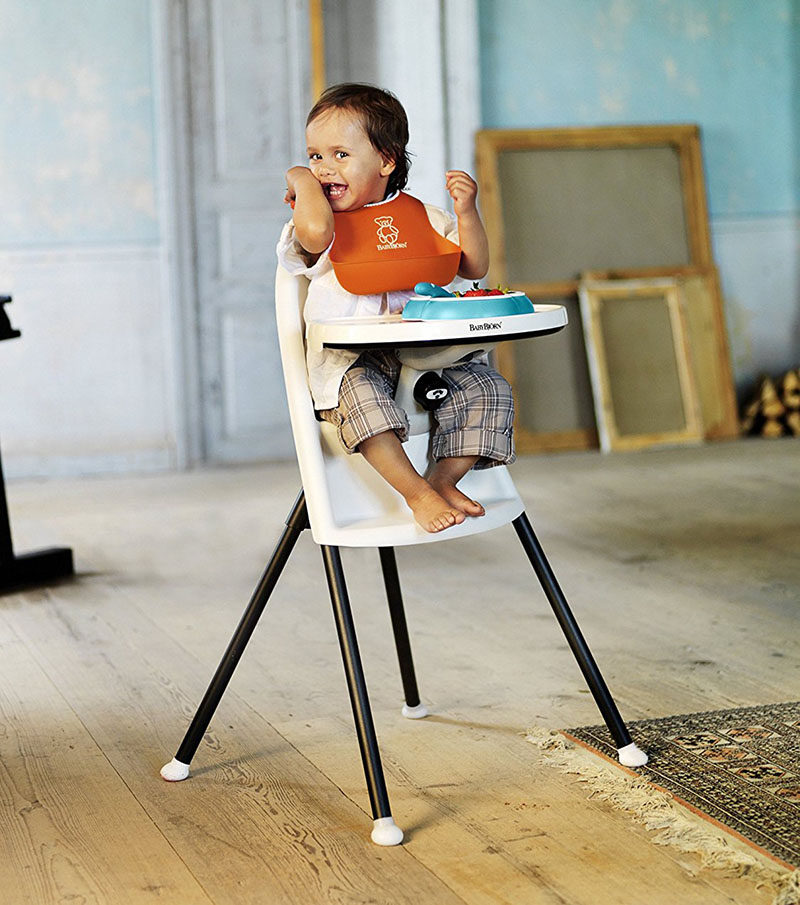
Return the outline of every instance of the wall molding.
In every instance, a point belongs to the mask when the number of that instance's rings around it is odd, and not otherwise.
[[[156,243],[143,243],[141,244],[113,244],[75,245],[61,244],[29,246],[0,246],[0,263],[15,260],[34,262],[41,261],[61,264],[72,261],[78,262],[98,260],[114,261],[158,260],[161,254],[161,246]]]
[[[202,422],[202,389],[194,221],[188,53],[188,35],[187,0],[150,0],[151,10],[156,121],[157,192],[159,200],[159,218],[162,225],[162,290],[167,309],[171,350],[173,357],[171,401],[175,411],[176,441],[176,467],[186,468],[201,462],[204,457]]]
[[[800,214],[794,213],[786,213],[784,214],[761,214],[744,217],[723,215],[710,218],[710,225],[712,232],[722,235],[761,232],[779,232],[800,231]]]
[[[103,471],[160,470],[177,467],[172,384],[173,355],[161,284],[162,248],[150,244],[12,249],[0,249],[0,283],[15,299],[9,311],[12,324],[22,331],[22,338],[2,343],[0,350],[0,424],[5,470],[9,476],[98,473]]]
[[[478,12],[476,0],[441,0],[442,5],[443,85],[447,135],[446,140],[447,165],[456,168],[466,168],[474,177],[475,165],[475,134],[481,127],[480,90],[480,61]]]
[[[9,481],[48,478],[82,477],[87,476],[155,473],[176,470],[175,457],[163,449],[145,449],[111,454],[107,453],[91,454],[37,456],[33,455],[4,455],[3,464],[5,476]]]

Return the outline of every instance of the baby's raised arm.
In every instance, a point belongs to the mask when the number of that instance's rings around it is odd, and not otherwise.
[[[293,221],[295,226],[298,241],[304,250],[315,255],[320,254],[329,246],[334,234],[334,220],[332,210],[320,183],[308,167],[294,166],[286,172],[287,190],[284,200],[288,203],[294,203]]]
[[[478,280],[486,275],[489,265],[488,240],[476,206],[477,184],[465,171],[450,170],[446,174],[446,187],[454,202],[454,210],[457,218],[459,231],[459,242],[462,250],[462,254],[458,273],[461,277],[472,280]]]

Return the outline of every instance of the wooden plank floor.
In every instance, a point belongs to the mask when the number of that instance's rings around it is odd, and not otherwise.
[[[522,736],[529,726],[566,727],[599,722],[597,711],[510,526],[478,537],[397,551],[422,697],[433,713],[426,721],[402,720],[400,686],[376,552],[346,549],[343,556],[395,818],[407,833],[404,846],[385,850],[369,843],[369,809],[319,553],[308,534],[301,538],[184,783],[164,784],[157,771],[174,752],[295,500],[298,478],[293,463],[159,476],[13,483],[8,490],[17,552],[61,543],[73,546],[80,575],[73,583],[0,597],[0,888],[4,905],[163,903],[182,905],[302,905],[404,903],[419,905],[662,905],[767,905],[771,894],[749,882],[698,868],[698,859],[652,843],[646,831],[549,765]],[[568,453],[523,458],[512,470],[528,512],[625,718],[635,718],[800,699],[798,441],[752,441],[631,454]]]

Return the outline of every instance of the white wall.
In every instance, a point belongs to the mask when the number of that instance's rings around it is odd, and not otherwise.
[[[172,320],[166,288],[162,214],[157,161],[153,26],[150,4],[141,0],[62,2],[58,0],[0,0],[0,293],[15,297],[7,312],[23,337],[0,344],[0,439],[7,476],[170,468],[178,461]]]
[[[171,356],[161,288],[161,261],[158,249],[137,247],[61,249],[45,247],[34,251],[0,252],[0,285],[12,289],[15,301],[6,308],[15,327],[22,330],[23,337],[0,344],[0,436],[6,475],[43,475],[162,469],[175,466],[174,414],[172,410]]]
[[[480,126],[477,5],[474,0],[407,0],[401,4],[392,0],[333,0],[325,4],[326,65],[329,85],[349,80],[376,84],[395,93],[406,110],[409,121],[411,164],[408,191],[426,201],[447,208],[452,204],[443,183],[446,169],[474,170],[474,133]]]
[[[748,393],[758,375],[765,374],[775,377],[788,368],[800,366],[800,221],[792,215],[741,218],[718,217],[711,220],[712,244],[722,283],[733,371],[743,395]]]

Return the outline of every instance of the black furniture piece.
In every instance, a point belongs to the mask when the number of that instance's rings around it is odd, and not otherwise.
[[[15,554],[13,545],[2,466],[2,460],[0,456],[0,593],[22,587],[40,585],[74,574],[73,554],[71,548],[53,548],[21,554]],[[4,306],[12,301],[11,296],[0,296],[0,341],[21,337],[21,331],[13,329]]]

